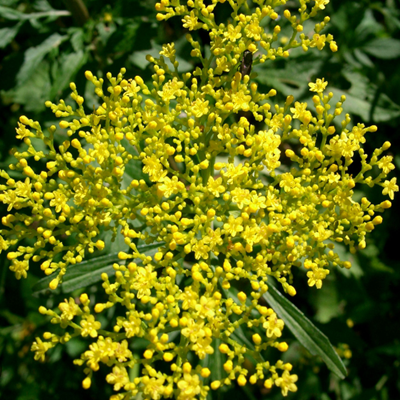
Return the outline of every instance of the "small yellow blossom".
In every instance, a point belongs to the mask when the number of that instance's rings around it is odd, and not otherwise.
[[[325,89],[328,83],[329,82],[324,81],[324,78],[320,79],[318,79],[317,78],[316,83],[309,83],[310,89],[310,91],[320,93],[322,93]]]
[[[282,394],[283,396],[287,396],[288,392],[296,392],[298,387],[294,384],[296,383],[298,379],[298,375],[290,375],[289,371],[285,370],[282,375],[282,376],[275,380],[275,385],[281,388]]]
[[[398,178],[392,178],[390,181],[386,180],[385,182],[384,180],[383,186],[384,188],[382,192],[383,195],[389,195],[390,199],[393,200],[394,198],[394,192],[400,191],[399,190],[399,188],[397,184],[396,185],[397,179]]]

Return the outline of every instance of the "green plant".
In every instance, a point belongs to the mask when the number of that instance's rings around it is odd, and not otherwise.
[[[58,129],[53,125],[45,133],[38,122],[21,116],[16,138],[23,139],[27,149],[13,152],[17,162],[0,174],[5,179],[0,200],[16,212],[3,216],[0,246],[5,251],[25,239],[26,243],[6,253],[17,278],[26,277],[29,266],[38,264],[48,277],[36,289],[64,287],[67,293],[102,280],[105,294],[90,295],[82,293],[59,304],[57,311],[41,306],[40,312],[51,317],[66,333],[47,332],[32,345],[37,360],[43,360],[48,350],[75,337],[92,338],[88,349],[74,363],[85,366],[83,388],[90,388],[92,375],[103,363],[112,369],[105,379],[119,392],[113,399],[128,398],[140,392],[149,399],[175,395],[178,399],[205,398],[210,388],[216,390],[236,380],[239,386],[263,380],[264,387],[280,386],[283,396],[297,389],[291,363],[281,361],[274,350],[286,352],[288,345],[280,340],[285,322],[305,346],[323,357],[329,367],[342,378],[347,371],[323,335],[271,286],[274,277],[291,297],[296,295],[291,268],[307,268],[308,285],[321,288],[330,266],[350,268],[351,263],[340,258],[333,242],[346,244],[352,252],[366,247],[365,236],[383,221],[377,214],[392,206],[389,200],[374,204],[364,197],[358,202],[353,199],[354,189],[359,184],[381,185],[391,199],[397,190],[396,179],[385,180],[393,168],[392,158],[381,154],[391,146],[387,141],[369,157],[363,152],[364,135],[378,128],[359,124],[349,129],[350,117],[346,114],[338,126],[334,124],[343,112],[344,95],[331,110],[332,93],[324,94],[327,84],[322,78],[310,85],[314,110],[288,96],[283,106],[271,102],[277,90],[262,93],[253,81],[249,66],[288,56],[290,49],[316,47],[321,50],[328,42],[332,51],[338,50],[332,36],[320,34],[330,18],[316,24],[312,38],[300,33],[304,23],[328,3],[320,0],[307,12],[307,2],[300,0],[299,19],[286,9],[280,24],[275,24],[268,35],[263,28],[279,18],[277,11],[259,1],[254,13],[245,1],[230,2],[232,23],[215,24],[213,11],[218,2],[208,6],[188,0],[187,7],[165,1],[157,4],[159,21],[180,15],[187,30],[208,30],[211,42],[209,54],[203,54],[200,43],[187,34],[192,56],[200,59],[201,66],[192,73],[180,73],[174,44],[164,45],[158,57],[148,57],[155,70],[151,87],[138,76],[131,80],[124,79],[125,68],[115,77],[107,73],[109,86],[103,91],[104,80],[87,71],[86,76],[100,101],[89,115],[74,83],[70,85],[75,106],[61,100],[59,104],[47,103],[69,137],[57,148],[53,142]],[[105,249],[105,233],[112,232],[116,253],[91,259],[91,254]],[[360,158],[357,174],[348,172],[357,154]],[[281,26],[292,30],[291,38],[280,38]],[[291,166],[285,171],[275,172],[282,162]],[[280,148],[284,142],[290,145],[282,155]],[[253,63],[248,55],[259,52]]]

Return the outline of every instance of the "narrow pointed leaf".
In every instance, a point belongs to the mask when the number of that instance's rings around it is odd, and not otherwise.
[[[208,367],[211,371],[211,381],[217,380],[221,380],[222,378],[223,360],[223,356],[221,352],[219,351],[219,347],[221,343],[221,339],[214,338],[212,344],[212,345],[214,349],[214,353],[208,356]]]
[[[298,340],[311,354],[320,356],[330,370],[343,380],[347,374],[346,368],[327,337],[295,306],[287,299],[275,288],[269,284],[268,292],[263,295],[264,298],[270,305]]]
[[[101,281],[101,274],[105,272],[110,276],[116,274],[112,264],[122,261],[118,257],[118,252],[94,258],[69,267],[60,286],[63,293],[69,293],[75,290]],[[42,279],[34,285],[33,290],[34,296],[49,290],[49,283],[58,275],[55,273]],[[153,244],[137,246],[137,249],[148,256],[152,256],[163,243],[158,242]]]

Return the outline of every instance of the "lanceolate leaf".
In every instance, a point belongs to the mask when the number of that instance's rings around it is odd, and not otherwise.
[[[211,371],[211,381],[223,379],[222,378],[222,370],[223,364],[224,362],[222,353],[219,351],[219,347],[221,343],[221,339],[214,338],[212,344],[214,349],[214,353],[213,354],[208,356],[208,367]]]
[[[344,379],[347,374],[346,368],[334,349],[329,340],[303,313],[288,300],[276,289],[270,284],[268,292],[263,295],[264,298],[270,305],[298,340],[311,354],[320,356],[330,370],[336,374],[339,378]]]
[[[118,253],[113,253],[111,254],[94,258],[69,267],[63,278],[61,286],[61,291],[64,293],[69,293],[79,288],[86,287],[97,282],[101,281],[101,274],[105,272],[110,276],[114,275],[115,271],[112,265],[121,261],[118,257]],[[49,290],[49,283],[56,277],[56,273],[40,280],[33,288],[33,294],[37,295],[42,292]],[[159,247],[162,243],[158,242],[153,244],[137,246],[138,251],[142,254],[144,253],[148,256],[154,255]]]

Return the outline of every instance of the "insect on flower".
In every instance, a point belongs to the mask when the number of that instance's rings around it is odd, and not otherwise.
[[[253,54],[249,50],[245,50],[243,54],[240,67],[240,71],[242,75],[242,76],[249,75],[250,75],[252,66],[253,58]]]

